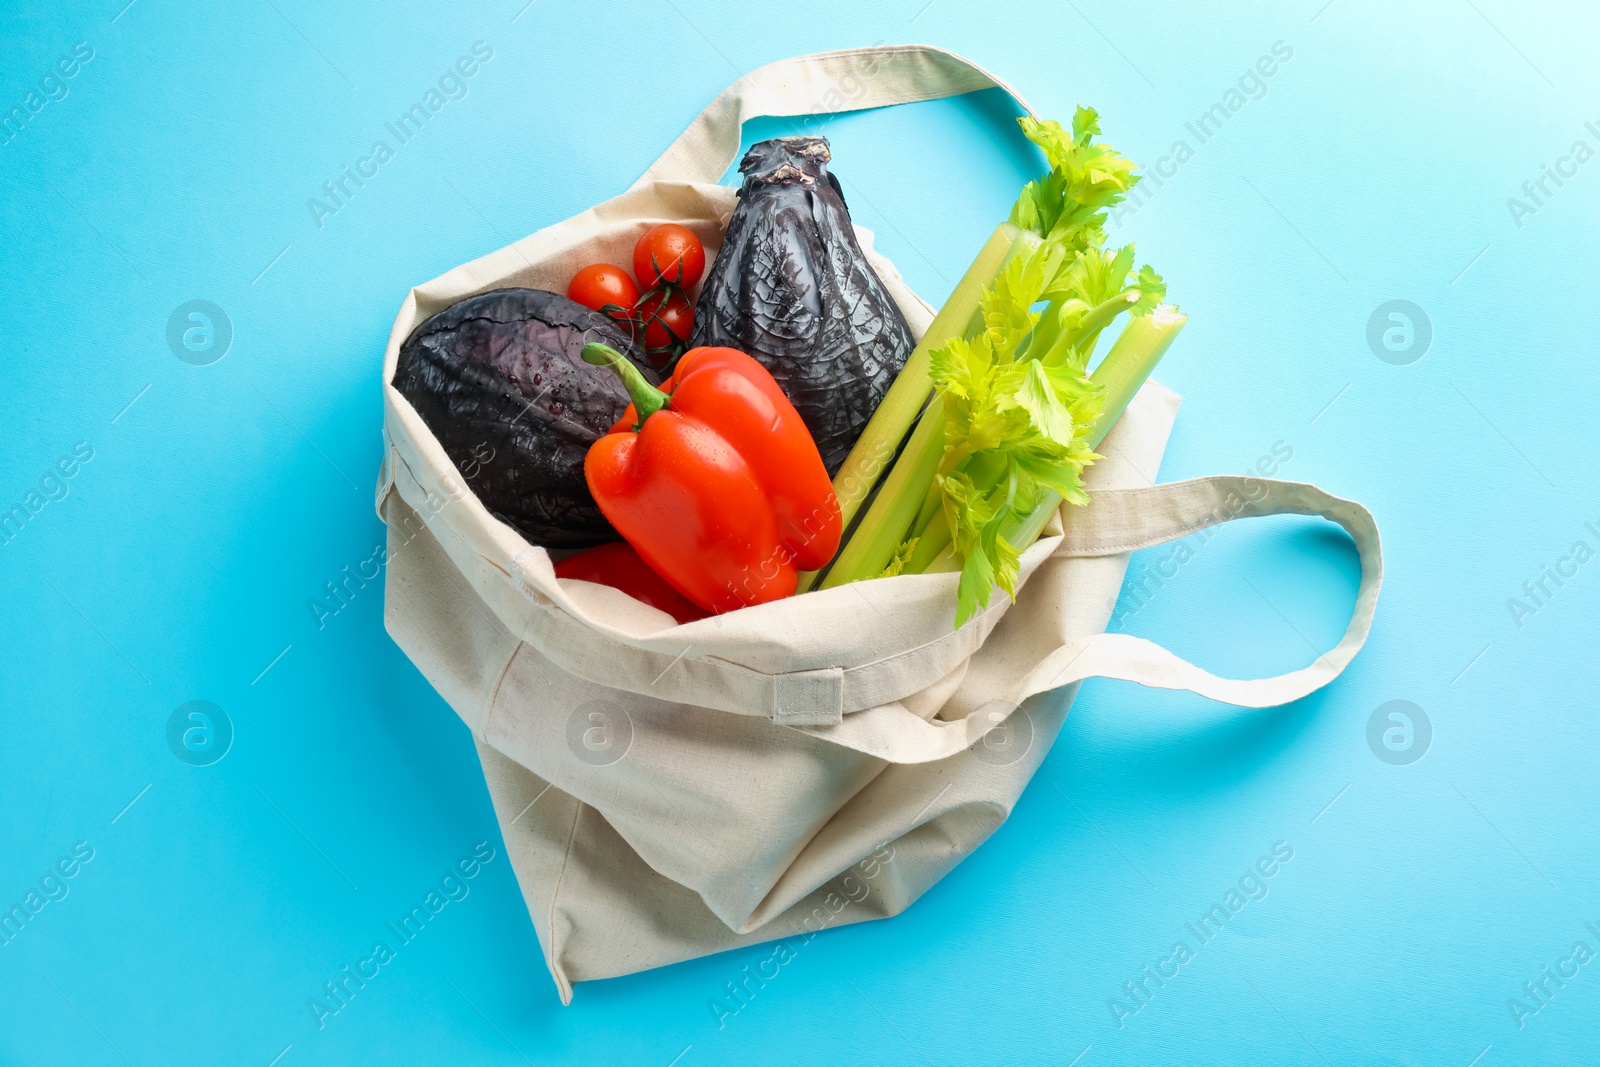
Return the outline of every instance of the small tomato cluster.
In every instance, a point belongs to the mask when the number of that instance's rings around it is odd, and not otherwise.
[[[701,278],[705,267],[705,250],[699,238],[685,226],[666,222],[649,228],[635,245],[632,277],[624,268],[602,262],[584,267],[571,280],[566,295],[576,303],[606,314],[626,327],[656,368],[670,367],[687,348],[693,324],[693,309],[686,292]]]

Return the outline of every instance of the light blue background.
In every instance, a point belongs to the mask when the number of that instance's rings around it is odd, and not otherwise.
[[[1593,330],[1600,164],[1592,161],[1519,227],[1505,203],[1600,119],[1591,6],[1498,0],[978,4],[922,0],[635,4],[375,2],[106,0],[90,5],[6,4],[0,105],[9,110],[80,39],[95,56],[0,154],[4,364],[0,508],[10,507],[81,440],[95,455],[1,552],[0,906],[11,907],[78,841],[95,856],[0,954],[0,1063],[18,1064],[630,1063],[1510,1065],[1594,1063],[1600,1039],[1600,963],[1591,963],[1519,1027],[1506,1003],[1600,924],[1595,637],[1600,563],[1590,563],[1518,626],[1506,602],[1598,525]],[[382,539],[371,495],[380,455],[379,361],[405,289],[623,190],[725,83],[767,61],[811,51],[904,40],[944,44],[992,68],[1050,116],[1095,104],[1114,143],[1146,165],[1188,139],[1193,157],[1113,237],[1136,238],[1192,321],[1158,376],[1186,397],[1161,478],[1245,471],[1280,442],[1294,452],[1280,473],[1366,502],[1382,523],[1389,572],[1372,641],[1340,681],[1297,705],[1251,713],[1121,683],[1089,682],[1029,792],[991,842],[899,919],[824,934],[721,1030],[706,1004],[759,948],[580,988],[561,1008],[507,862],[468,733],[384,633],[376,583],[319,630],[307,602]],[[854,212],[919,292],[940,301],[1037,163],[995,93],[827,121]],[[1228,675],[1292,670],[1335,641],[1354,593],[1354,553],[1319,524],[1283,521],[1229,527],[1122,626]],[[480,840],[497,851],[472,888],[319,1032],[305,1003]],[[479,39],[495,50],[468,88],[319,229],[305,205]],[[1119,1029],[1108,1004],[1279,840],[1295,855],[1242,913]],[[209,367],[177,360],[163,336],[172,309],[197,297],[224,307],[235,331],[230,352]],[[168,716],[194,698],[222,706],[237,733],[224,760],[193,768],[167,748]],[[1394,698],[1417,703],[1433,723],[1432,749],[1409,767],[1380,762],[1365,740],[1369,716]],[[1420,362],[1391,366],[1367,347],[1368,317],[1391,298],[1425,308],[1434,340]],[[1204,146],[1184,130],[1280,39],[1294,57]]]

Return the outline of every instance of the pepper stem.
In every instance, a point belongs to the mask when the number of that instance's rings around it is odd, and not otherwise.
[[[617,374],[633,403],[638,418],[634,430],[638,430],[650,416],[669,405],[669,395],[651,385],[644,377],[636,366],[620,353],[605,344],[592,342],[585,345],[581,353],[583,360],[593,365],[608,367]]]

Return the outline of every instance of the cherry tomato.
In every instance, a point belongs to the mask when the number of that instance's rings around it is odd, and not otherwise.
[[[654,226],[641,236],[634,249],[634,273],[642,287],[652,290],[664,281],[686,289],[693,286],[700,278],[705,268],[705,251],[701,242],[692,231],[678,224],[666,223]]]
[[[678,354],[671,351],[675,346],[680,349],[686,345],[692,331],[693,310],[686,296],[681,292],[658,291],[647,294],[636,309],[637,318],[643,325],[643,342],[647,351],[657,363],[665,363],[665,356]]]
[[[568,298],[592,310],[603,311],[619,320],[629,318],[639,298],[639,291],[633,280],[623,268],[608,264],[593,264],[579,270],[570,283],[567,292]],[[606,311],[608,304],[620,310]]]

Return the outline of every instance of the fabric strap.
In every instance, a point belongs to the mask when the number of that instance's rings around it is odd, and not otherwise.
[[[1310,484],[1249,477],[1215,476],[1134,489],[1097,491],[1089,507],[1065,509],[1066,530],[1056,556],[1083,557],[1115,555],[1162,544],[1232,519],[1278,515],[1320,516],[1338,524],[1352,537],[1360,560],[1361,577],[1348,625],[1338,644],[1304,668],[1271,678],[1240,680],[1219,678],[1148,640],[1123,634],[1099,633],[1061,647],[1038,664],[1012,691],[957,722],[925,721],[898,703],[847,715],[840,724],[824,727],[796,727],[840,745],[896,763],[919,763],[946,758],[972,746],[1009,717],[1030,696],[1094,677],[1122,679],[1150,687],[1190,691],[1220,702],[1254,708],[1280,705],[1305,697],[1337,677],[1363,645],[1370,630],[1383,576],[1381,540],[1374,518],[1362,505],[1333,496]]]
[[[789,117],[846,112],[942,98],[998,87],[1029,113],[1032,109],[1016,90],[976,64],[952,52],[929,45],[891,45],[819,53],[777,61],[750,72],[721,92],[632,187],[637,188],[659,181],[718,182],[738,154],[742,124],[755,117]]]

